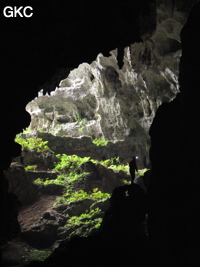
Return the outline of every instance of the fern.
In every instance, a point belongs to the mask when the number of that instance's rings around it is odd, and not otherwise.
[[[22,134],[20,133],[21,134],[17,134],[14,140],[17,143],[21,145],[23,149],[32,150],[34,149],[37,153],[40,153],[50,151],[50,149],[47,144],[48,144],[48,141],[43,141],[42,138],[38,138],[28,137],[30,138],[26,137],[24,138]]]

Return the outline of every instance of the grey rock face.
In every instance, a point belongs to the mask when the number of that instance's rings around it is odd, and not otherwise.
[[[172,17],[171,9],[164,4],[160,4],[157,11],[157,29],[150,38],[143,36],[144,42],[136,43],[124,49],[123,68],[119,68],[117,59],[118,53],[117,49],[110,52],[110,56],[106,57],[101,54],[91,64],[85,63],[80,64],[77,69],[72,70],[68,77],[60,82],[60,86],[49,94],[44,95],[42,89],[38,94],[38,96],[27,105],[26,110],[31,114],[31,121],[30,128],[35,131],[41,131],[51,133],[55,136],[61,136],[65,135],[77,138],[86,135],[96,138],[104,138],[113,142],[122,141],[124,146],[128,146],[127,157],[131,156],[131,154],[137,154],[141,165],[145,165],[149,163],[148,155],[150,143],[148,132],[156,111],[159,106],[162,102],[170,102],[176,95],[179,90],[178,81],[178,67],[181,54],[180,35],[181,28],[186,19],[186,13],[175,10]]]

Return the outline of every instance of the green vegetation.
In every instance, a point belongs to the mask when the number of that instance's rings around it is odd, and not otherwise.
[[[72,185],[73,182],[77,181],[86,180],[87,178],[88,173],[85,172],[80,174],[75,174],[71,173],[68,175],[65,174],[59,175],[58,174],[56,179],[51,179],[47,178],[44,180],[40,178],[36,179],[34,182],[37,184],[44,184],[42,185],[54,184],[61,185],[65,186]]]
[[[96,146],[106,146],[107,145],[109,141],[107,141],[103,138],[97,138],[99,139],[94,139],[93,142]]]
[[[57,171],[59,174],[56,183],[59,183],[58,180],[62,183],[62,181],[66,180],[71,183],[77,180],[86,179],[88,173],[84,173],[78,174],[80,170],[81,165],[86,162],[90,161],[97,165],[98,164],[100,164],[107,168],[111,169],[116,172],[123,171],[127,173],[129,173],[129,167],[128,165],[120,164],[120,160],[119,157],[115,157],[104,161],[100,161],[92,159],[89,157],[85,157],[81,158],[76,155],[73,155],[59,154],[55,156],[61,161],[55,163],[55,166],[54,171]]]
[[[94,188],[93,191],[88,193],[83,190],[76,191],[70,190],[72,189],[67,190],[65,194],[60,197],[57,198],[57,203],[55,204],[56,206],[58,202],[64,204],[69,204],[73,202],[80,201],[82,201],[86,199],[90,199],[94,201],[95,202],[104,201],[109,198],[110,198],[110,194],[108,193],[104,193],[97,188]]]
[[[57,154],[56,156],[60,161],[56,163],[55,162],[55,166],[54,171],[58,172],[58,174],[59,174],[57,179],[60,181],[67,181],[68,183],[72,183],[77,180],[86,179],[86,177],[88,173],[85,172],[80,174],[80,168],[82,164],[90,160],[90,157],[86,157],[82,158],[75,155]]]
[[[31,170],[36,170],[37,169],[37,165],[30,165],[26,167],[25,168],[26,171]]]
[[[38,153],[43,153],[49,151],[50,151],[50,149],[47,144],[48,144],[48,141],[43,141],[42,138],[25,137],[24,138],[22,133],[18,134],[17,134],[14,140],[16,143],[20,144],[23,148],[24,149],[30,150],[34,150]]]
[[[127,173],[129,173],[129,166],[124,164],[120,164],[120,160],[119,157],[113,157],[115,158],[111,158],[103,161],[99,161],[91,159],[92,162],[96,164],[100,164],[109,169],[113,170],[115,172],[123,171]]]
[[[110,165],[108,168],[113,170],[115,172],[123,171],[127,173],[129,173],[129,166],[127,165],[122,164],[120,165]]]
[[[35,131],[28,127],[25,129],[23,129],[23,134],[27,134],[32,133]]]
[[[94,188],[89,192],[80,189],[81,188],[81,183],[88,179],[93,177],[88,173],[83,171],[82,164],[90,161],[91,162],[96,165],[100,164],[106,168],[112,170],[116,173],[122,171],[129,175],[129,164],[121,164],[119,156],[101,161],[95,160],[88,157],[80,157],[76,155],[57,154],[55,155],[56,159],[54,163],[54,168],[52,167],[52,171],[56,172],[57,176],[56,179],[47,178],[43,179],[39,178],[33,182],[44,185],[52,184],[61,185],[65,188],[62,196],[57,197],[53,205],[56,210],[70,204],[75,207],[79,201],[86,205],[89,210],[85,210],[80,216],[67,216],[67,221],[65,226],[62,226],[69,236],[76,234],[86,236],[92,231],[100,226],[102,219],[102,212],[100,208],[92,209],[93,205],[97,207],[99,203],[110,198],[110,194],[102,192],[99,188]],[[23,133],[16,135],[15,141],[22,146],[22,148],[38,154],[42,154],[41,158],[45,158],[43,154],[55,153],[48,147],[48,141],[43,141],[42,138],[35,137],[26,137],[26,133],[31,136],[32,131],[28,127]],[[38,260],[43,261],[52,252],[50,251],[33,250],[26,260]],[[110,142],[101,137],[92,141],[97,146],[105,146]],[[82,119],[79,115],[77,119],[80,126],[80,131],[83,131],[87,121],[86,117]],[[26,171],[31,170],[37,170],[37,164],[24,167]],[[148,169],[138,170],[137,175],[143,175]],[[131,184],[127,177],[127,180],[123,180],[124,184]],[[122,175],[122,177],[126,177],[126,175]],[[38,163],[36,162],[30,164]],[[83,201],[88,200],[90,201]]]
[[[79,123],[80,124],[80,128],[77,130],[82,131],[83,131],[84,128],[87,122],[87,119],[86,118],[82,119]]]
[[[98,119],[100,115],[97,113],[94,114],[94,119],[97,120]]]
[[[92,159],[89,158],[91,157],[84,157],[82,158],[76,155],[59,154],[55,156],[59,159],[59,161],[54,163],[55,165],[54,169],[52,169],[58,173],[57,178],[53,180],[46,178],[45,181],[39,178],[35,181],[35,183],[44,184],[44,185],[51,184],[65,185],[72,184],[76,181],[86,180],[89,173],[86,172],[80,173],[80,169],[82,164],[86,162],[90,161],[97,165],[98,164],[100,164],[107,168],[112,170],[116,172],[122,171],[129,175],[129,165],[127,164],[120,164],[120,160],[119,157],[115,157],[104,161],[100,161]],[[142,176],[147,170],[148,169],[137,170],[139,171],[135,174]],[[27,169],[34,169],[35,165],[31,166],[28,166]]]
[[[26,262],[37,261],[43,261],[48,257],[49,257],[52,252],[52,251],[47,250],[43,250],[31,249],[30,251],[29,249],[29,254],[25,256],[21,256],[25,259]]]
[[[149,170],[146,168],[142,169],[138,170],[139,171],[135,173],[140,176],[144,176],[144,173]]]
[[[80,127],[78,130],[80,131],[84,131],[83,130],[87,122],[87,118],[81,118],[81,117],[78,113],[77,118],[77,122],[79,123]]]
[[[75,216],[69,217],[69,215],[66,216],[69,218],[67,222],[68,226],[74,227],[75,226],[83,226],[81,225],[89,226],[89,224],[91,229],[91,226],[95,228],[99,228],[102,221],[102,218],[92,218],[94,217],[100,213],[101,213],[101,209],[97,208],[89,211],[87,211],[79,216]]]
[[[121,162],[120,161],[119,157],[116,157],[108,159],[104,161],[99,162],[105,167],[109,167],[113,165],[117,165]]]
[[[83,179],[87,179],[87,177],[88,173],[84,172],[80,174],[80,168],[81,164],[90,160],[90,157],[86,157],[82,158],[75,155],[57,154],[56,156],[59,160],[59,162],[55,162],[54,164],[55,166],[53,170],[57,172],[58,173],[57,178],[52,180],[48,179],[43,180],[39,178],[35,181],[35,183],[47,185],[47,184],[51,184],[66,185],[71,184],[76,181],[79,181]]]
[[[131,181],[125,180],[123,180],[124,184],[127,185],[131,184]]]
[[[57,163],[55,163],[55,167],[54,170],[60,173],[66,173],[71,172],[76,173],[79,169],[81,165],[82,164],[90,160],[90,157],[86,157],[82,158],[77,156],[78,155],[71,155],[61,154],[57,154],[56,157],[61,161]]]

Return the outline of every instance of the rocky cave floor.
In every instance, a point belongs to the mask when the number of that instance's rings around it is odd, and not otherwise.
[[[57,201],[63,194],[64,186],[53,184],[42,185],[33,183],[34,179],[30,178],[22,165],[15,162],[9,169],[9,181],[17,191],[19,197],[23,197],[24,201],[19,208],[18,221],[22,232],[14,239],[9,242],[1,248],[2,252],[3,266],[8,267],[22,267],[27,265],[33,261],[43,261],[59,246],[60,242],[69,238],[74,235],[79,235],[91,227],[90,234],[95,233],[98,229],[91,224],[91,219],[103,219],[106,211],[110,206],[110,198],[104,200],[102,197],[99,201],[92,199],[86,199],[74,201],[69,204],[58,202]],[[122,182],[123,179],[127,180],[129,176],[123,173],[116,173],[99,164],[97,167],[89,161],[82,165],[87,166],[91,165],[96,168],[96,172],[91,172],[87,178],[87,183],[81,180],[74,184],[73,190],[78,192],[80,188],[87,191],[92,188],[98,189],[100,183],[102,186],[102,192],[109,192],[113,194],[113,188],[118,188],[112,203],[120,207],[124,205],[132,209],[136,209],[136,213],[138,212],[134,203],[141,203],[140,196],[143,200],[144,191],[138,186],[132,188]],[[75,225],[71,226],[65,223],[68,220],[65,215],[78,216],[90,209],[97,209],[101,210],[97,214],[93,214],[91,218],[82,218],[79,226]],[[125,191],[130,190],[132,194],[128,197],[130,203],[127,206],[127,196]],[[121,216],[125,218],[127,214],[123,212]],[[38,173],[35,172],[31,173],[38,177]],[[118,190],[122,191],[122,195],[118,194]],[[114,221],[117,221],[118,215],[115,214],[116,217]],[[20,181],[17,183],[14,181]]]
[[[41,254],[38,249],[33,247],[29,245],[19,236],[6,244],[2,249],[3,266],[10,267],[21,267],[26,265],[33,260],[36,260]],[[42,214],[51,208],[53,203],[58,196],[53,195],[46,195],[40,197],[36,202],[30,205],[21,207],[19,211],[18,221],[19,221],[21,227],[27,228],[40,220]],[[51,247],[47,249],[42,249],[44,256],[45,252],[49,253],[53,248]]]

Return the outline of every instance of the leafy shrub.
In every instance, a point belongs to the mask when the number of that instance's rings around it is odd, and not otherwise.
[[[54,170],[60,173],[74,172],[78,171],[82,163],[86,162],[90,160],[90,157],[86,157],[82,158],[77,156],[78,155],[71,155],[61,154],[57,154],[56,157],[61,161],[56,163],[55,162],[55,166]]]
[[[94,188],[92,193],[90,195],[91,199],[98,201],[103,201],[109,198],[110,196],[110,194],[108,193],[104,193],[97,188]]]
[[[109,141],[107,141],[103,138],[97,138],[99,139],[94,139],[93,142],[96,146],[106,146],[107,145]]]
[[[74,155],[59,154],[55,156],[61,161],[55,163],[55,166],[54,171],[58,172],[60,174],[58,177],[58,179],[66,179],[69,183],[75,182],[73,181],[84,179],[88,173],[84,172],[84,173],[79,174],[80,170],[80,166],[84,163],[90,160],[90,157],[86,157],[82,158],[75,155]]]
[[[79,225],[84,223],[85,225],[90,224],[94,224],[95,228],[99,228],[100,225],[102,221],[102,218],[97,218],[92,220],[92,218],[95,214],[96,215],[101,212],[101,209],[97,208],[89,211],[87,211],[79,216],[74,216],[70,217],[68,221],[67,222],[68,225],[72,227],[75,226],[79,226]],[[69,215],[66,216],[69,217]]]
[[[107,199],[111,196],[110,195],[109,193],[104,193],[97,188],[94,188],[92,192],[88,193],[83,190],[75,191],[71,190],[67,190],[67,192],[62,196],[57,198],[57,201],[61,203],[68,204],[73,203],[71,202],[81,201],[87,199],[91,199],[97,202],[106,200]]]
[[[63,179],[58,179],[60,178],[54,179],[53,180],[48,178],[47,178],[44,180],[40,178],[37,178],[34,182],[34,183],[39,184],[45,185],[52,184],[62,185],[66,185],[68,183]]]
[[[87,162],[90,158],[91,157],[86,157],[82,158],[75,155],[74,155],[59,154],[55,156],[61,161],[53,163],[55,166],[53,170],[57,172],[58,173],[57,178],[52,180],[50,179],[45,179],[45,181],[39,178],[35,181],[35,183],[47,185],[48,184],[67,185],[72,183],[75,181],[80,181],[87,178],[88,173],[86,172],[80,173],[80,167],[82,163]]]
[[[99,162],[99,163],[105,167],[109,168],[111,166],[115,165],[119,165],[120,161],[119,157],[115,157],[113,158],[107,159],[103,161]]]
[[[147,170],[149,169],[145,168],[143,169],[137,170],[139,171],[135,173],[139,175],[139,176],[143,176],[146,171],[149,171]]]
[[[37,169],[37,165],[30,165],[26,167],[25,168],[26,171],[31,170],[36,170]]]
[[[55,184],[60,185],[67,186],[75,181],[80,181],[87,178],[85,177],[89,174],[85,172],[80,174],[75,174],[71,173],[68,175],[64,174],[60,175],[58,175],[56,179],[51,179],[47,178],[44,180],[40,178],[36,179],[33,183],[46,185],[51,184]]]
[[[129,173],[129,165],[127,164],[120,164],[120,160],[119,157],[113,157],[115,158],[108,159],[104,161],[98,162],[99,163],[105,167],[109,169],[111,169],[116,172],[123,171],[127,173],[128,175]],[[138,172],[135,173],[140,176],[141,176],[145,175],[143,174],[149,169],[145,168],[143,169],[139,169]],[[92,162],[97,163],[97,161],[93,160],[92,161]]]
[[[107,159],[103,161],[99,161],[95,160],[92,159],[91,161],[96,164],[100,164],[107,168],[112,170],[116,172],[123,171],[127,173],[129,173],[129,166],[124,164],[120,164],[120,160],[119,157],[115,157],[113,158]]]
[[[129,173],[129,166],[127,165],[122,164],[120,165],[112,165],[107,168],[111,169],[116,172],[123,171],[127,173]]]
[[[35,149],[37,153],[41,153],[45,152],[50,151],[50,149],[47,144],[48,144],[48,141],[43,141],[42,138],[24,137],[23,137],[22,133],[18,134],[17,134],[14,140],[17,143],[21,145],[23,149],[25,149],[30,150]]]

